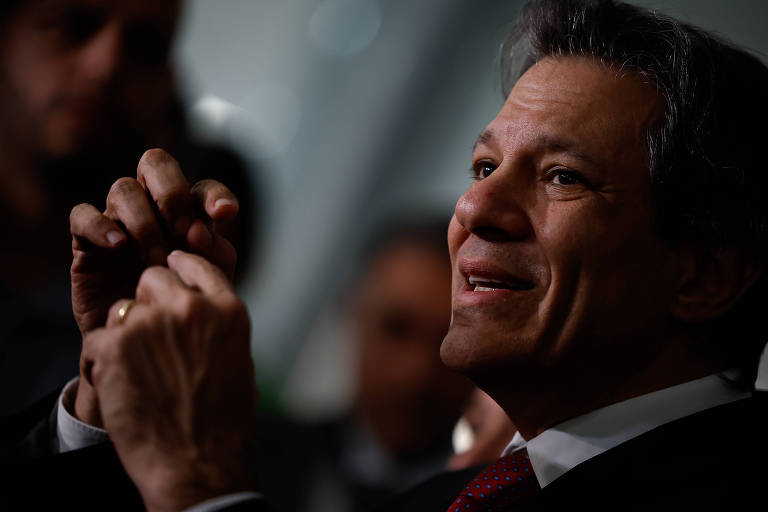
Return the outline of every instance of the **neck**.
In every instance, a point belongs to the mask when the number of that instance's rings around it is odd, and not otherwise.
[[[502,407],[520,432],[523,438],[527,440],[566,420],[577,417],[606,406],[703,377],[726,369],[694,353],[683,343],[669,343],[661,354],[642,369],[626,372],[617,369],[608,362],[604,368],[595,368],[594,364],[578,365],[578,370],[569,372],[560,370],[546,372],[549,376],[558,375],[546,384],[523,390],[511,390],[500,387],[487,391]]]
[[[0,197],[5,205],[4,209],[11,213],[13,218],[23,223],[36,224],[46,217],[48,200],[43,181],[38,171],[39,163],[38,159],[33,151],[21,144],[12,137],[3,137],[3,141],[0,147]]]
[[[52,185],[43,164],[43,160],[38,153],[4,138],[0,148],[0,214],[5,220],[3,241],[0,245],[0,283],[20,294],[32,293],[47,284],[53,274],[60,274],[69,265],[71,258],[68,223],[69,210],[75,204],[68,204],[66,187]]]

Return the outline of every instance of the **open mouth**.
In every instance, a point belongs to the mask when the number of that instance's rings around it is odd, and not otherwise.
[[[468,282],[472,291],[477,292],[489,292],[499,290],[508,290],[521,291],[533,289],[533,283],[514,280],[510,281],[502,281],[486,278],[488,277],[477,277],[469,275]]]

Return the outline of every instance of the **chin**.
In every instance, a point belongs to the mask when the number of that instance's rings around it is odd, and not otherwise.
[[[56,131],[50,130],[45,136],[43,142],[43,150],[48,156],[56,158],[66,158],[77,154],[82,148],[84,144],[83,137],[79,132],[73,131]]]
[[[493,347],[498,344],[493,343],[493,337],[488,333],[452,324],[440,347],[440,355],[443,362],[449,369],[470,376],[487,368],[497,366],[501,359],[506,359],[499,354],[494,354]]]
[[[540,363],[535,360],[537,355],[536,343],[521,337],[513,336],[506,332],[502,333],[494,330],[471,328],[459,325],[452,325],[444,339],[440,349],[440,355],[443,362],[448,368],[464,375],[484,389],[484,384],[498,380],[507,381],[511,375],[524,375],[539,367]]]

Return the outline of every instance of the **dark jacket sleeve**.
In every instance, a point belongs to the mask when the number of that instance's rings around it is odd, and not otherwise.
[[[0,419],[0,460],[3,465],[10,461],[39,458],[53,455],[56,438],[56,422],[58,397],[62,389],[58,389],[28,408],[12,416]]]

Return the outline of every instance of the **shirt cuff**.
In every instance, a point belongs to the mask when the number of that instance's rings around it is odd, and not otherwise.
[[[248,491],[224,495],[204,501],[184,510],[184,512],[214,512],[222,510],[229,507],[249,501],[262,499],[262,495],[255,492]]]
[[[106,430],[87,424],[74,417],[73,413],[79,378],[76,377],[68,382],[63,389],[59,397],[57,409],[57,427],[58,449],[59,453],[71,451],[106,442],[109,440]]]

